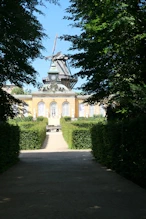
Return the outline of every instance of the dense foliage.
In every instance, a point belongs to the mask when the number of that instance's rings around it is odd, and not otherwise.
[[[6,170],[13,165],[19,160],[19,151],[22,150],[40,149],[45,139],[46,135],[46,126],[47,118],[41,118],[41,121],[26,121],[25,118],[23,120],[17,119],[9,120],[9,123],[1,122],[0,125],[0,172],[2,172]]]
[[[142,117],[134,119],[130,121],[116,122],[109,122],[105,124],[100,123],[92,127],[91,132],[92,144],[92,148],[93,154],[97,160],[99,162],[107,167],[112,169],[131,180],[141,185],[142,186],[146,187],[146,149],[145,145],[146,141],[146,125],[145,127],[146,121],[146,117]]]
[[[74,127],[73,126],[71,123],[69,116],[68,118],[64,118],[62,117],[60,121],[62,133],[63,133],[63,136],[68,145],[71,150],[72,148],[72,132]]]
[[[18,104],[20,105],[22,104],[20,100],[19,102],[18,98],[17,100],[12,96],[8,93],[4,91],[0,88],[0,121],[6,121],[8,117],[14,118],[13,117],[18,114],[16,113],[18,112],[14,111],[14,104]]]
[[[145,145],[146,139],[146,125],[145,127],[146,120],[146,116],[142,116],[130,120],[118,121],[107,121],[103,118],[102,120],[98,119],[94,122],[90,120],[87,123],[87,119],[81,119],[75,122],[67,121],[63,118],[61,119],[61,123],[63,135],[68,144],[71,149],[92,149],[93,154],[97,161],[109,168],[115,171],[125,177],[146,188],[146,149]]]
[[[36,121],[40,122],[38,121],[42,121],[46,123],[47,126],[48,122],[48,118],[42,116],[38,116],[36,120]]]
[[[23,88],[17,87],[16,87],[12,89],[11,94],[14,95],[12,94],[16,95],[19,94],[17,95],[21,94],[24,94],[24,92]]]
[[[83,119],[83,118],[77,121],[71,121],[67,118],[62,118],[61,121],[61,126],[64,138],[68,144],[70,149],[90,149],[91,147],[91,134],[90,129],[96,124],[100,121],[103,121],[104,123],[104,118],[98,118],[94,119],[94,121],[89,118],[90,119]]]
[[[36,58],[41,57],[41,50],[43,49],[42,42],[42,38],[45,36],[43,28],[36,16],[39,13],[41,13],[38,6],[42,4],[43,1],[39,0],[24,0],[16,1],[4,0],[0,0],[0,62],[0,120],[6,120],[7,116],[13,117],[12,102],[18,103],[21,102],[15,99],[10,95],[7,95],[5,91],[2,90],[3,84],[8,81],[16,86],[21,87],[25,84],[31,84],[36,85],[36,77],[37,73],[32,65],[32,61]],[[58,1],[57,0],[51,1],[55,3]]]
[[[9,168],[9,167],[13,165],[18,161],[19,151],[19,150],[20,132],[19,127],[15,125],[11,125],[6,123],[0,123],[0,172],[2,172]]]
[[[72,149],[91,149],[92,145],[91,137],[91,133],[89,128],[77,128],[73,130],[72,135]]]
[[[72,65],[77,68],[79,68],[78,76],[87,79],[81,88],[85,94],[90,94],[91,96],[87,101],[91,103],[101,101],[101,102],[106,100],[106,104],[112,107],[107,110],[111,112],[114,105],[114,118],[118,112],[120,118],[129,118],[134,117],[140,114],[146,113],[146,32],[146,0],[126,0],[122,1],[104,0],[70,0],[71,5],[66,11],[70,14],[65,18],[73,21],[72,26],[78,28],[80,30],[78,35],[64,35],[63,38],[72,43],[71,50],[80,51],[71,56],[72,60]]]
[[[36,121],[33,121],[31,116],[29,117],[22,118],[18,118],[11,120],[9,120],[9,124],[11,124],[18,125],[20,130],[20,141],[19,146],[21,150],[29,150],[40,149],[45,139],[46,135],[46,125],[48,121],[48,119],[44,117],[38,117]]]
[[[18,123],[18,124],[20,128],[20,149],[23,150],[29,150],[40,149],[45,139],[46,135],[46,123],[44,122],[21,122],[23,123]]]

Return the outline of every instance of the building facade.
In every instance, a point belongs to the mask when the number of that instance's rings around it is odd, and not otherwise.
[[[30,95],[13,95],[17,98],[21,100],[26,103],[24,106],[24,116],[33,115],[34,119],[39,116],[42,116],[50,118],[58,118],[66,116],[69,116],[73,118],[84,117],[93,117],[93,115],[101,115],[105,116],[105,111],[103,107],[99,104],[93,105],[83,104],[84,100],[88,98],[88,96],[78,95],[72,90],[77,81],[76,77],[72,76],[66,63],[67,57],[61,54],[60,52],[53,56],[51,66],[49,70],[47,78],[43,78],[43,85],[38,92],[34,92]]]

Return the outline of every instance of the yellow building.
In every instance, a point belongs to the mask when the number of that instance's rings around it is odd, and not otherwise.
[[[53,56],[52,63],[47,77],[43,79],[43,86],[38,92],[34,92],[30,95],[15,95],[16,98],[22,100],[26,103],[24,112],[24,116],[33,115],[34,119],[39,116],[42,116],[50,118],[59,118],[63,116],[69,116],[73,118],[84,117],[91,117],[94,115],[105,115],[105,111],[103,107],[99,104],[95,105],[89,105],[82,102],[89,96],[78,95],[72,90],[78,79],[71,75],[68,68],[66,63],[67,57],[61,54],[62,53],[58,53]]]

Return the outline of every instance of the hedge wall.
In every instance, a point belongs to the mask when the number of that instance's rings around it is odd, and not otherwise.
[[[46,135],[46,124],[47,120],[45,119],[39,119],[42,121],[38,122],[34,122],[30,121],[26,122],[10,121],[9,122],[11,123],[0,123],[0,172],[4,171],[14,164],[19,160],[19,150],[21,149],[25,150],[26,149],[40,149],[45,139]]]
[[[90,129],[81,128],[77,128],[73,130],[72,133],[72,148],[75,149],[90,149],[91,147],[91,134]]]
[[[64,138],[68,144],[69,148],[72,149],[87,149],[91,148],[91,138],[90,129],[89,127],[93,126],[93,122],[92,124],[88,122],[70,122],[70,121],[63,118],[61,118],[61,126]]]
[[[45,139],[46,135],[46,123],[45,121],[43,122],[33,122],[19,123],[20,129],[20,149],[23,150],[29,150],[40,149]]]
[[[92,127],[91,131],[92,143],[92,147],[93,153],[96,158],[99,162],[112,169],[131,180],[141,185],[146,187],[146,124],[146,117],[141,118],[137,118],[130,121],[126,121],[117,123],[98,124]]]
[[[18,118],[9,120],[9,123],[12,124],[17,124],[20,128],[20,149],[23,150],[27,150],[40,149],[45,139],[46,135],[46,125],[48,121],[48,119],[43,117],[37,117],[39,118],[35,121],[25,121],[25,119],[18,120]]]
[[[80,128],[85,128],[89,129],[93,127],[93,126],[99,122],[98,120],[92,121],[94,120],[80,120],[78,121],[73,121],[72,124],[77,127]]]
[[[72,141],[72,132],[74,128],[70,121],[71,120],[67,120],[67,122],[65,118],[61,118],[60,122],[61,124],[61,128],[63,135],[64,138],[67,143],[69,148],[72,149],[73,148]]]
[[[6,123],[0,123],[0,172],[2,172],[7,169],[18,161],[19,151],[19,147],[20,131],[19,127],[15,125],[11,125]]]

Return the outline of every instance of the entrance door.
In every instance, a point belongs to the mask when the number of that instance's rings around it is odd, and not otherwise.
[[[50,105],[50,117],[56,117],[57,115],[57,103],[56,102],[52,102]]]

